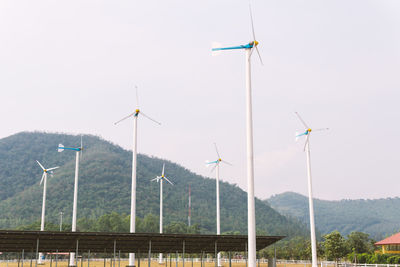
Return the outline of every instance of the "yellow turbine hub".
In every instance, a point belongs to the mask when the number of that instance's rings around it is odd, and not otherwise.
[[[312,130],[310,128],[306,131],[311,132]]]
[[[260,43],[258,41],[254,40],[254,46],[256,46]]]
[[[136,109],[135,112],[138,113],[141,111],[138,109]]]
[[[163,178],[164,178],[164,175],[160,176]]]
[[[221,157],[220,159],[219,157],[218,161],[222,161]]]
[[[47,172],[46,168],[45,170],[44,168],[44,172]]]

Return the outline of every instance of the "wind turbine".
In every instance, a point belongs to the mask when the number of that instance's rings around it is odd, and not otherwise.
[[[216,143],[214,143],[215,148],[218,158],[218,159],[214,161],[206,162],[207,166],[209,166],[214,165],[211,170],[211,173],[215,168],[216,172],[216,203],[217,231],[217,235],[220,235],[220,205],[219,186],[219,166],[221,162],[226,163],[224,164],[233,165],[228,162],[221,159]],[[218,266],[222,266],[220,260],[220,253],[218,253]]]
[[[165,164],[163,164],[163,167],[161,176],[157,176],[157,177],[151,180],[151,181],[155,181],[160,182],[160,234],[163,233],[163,179],[172,185],[174,184],[166,177],[165,176]],[[159,263],[162,264],[163,262],[163,255],[161,252],[159,255]]]
[[[41,226],[40,231],[44,231],[45,221],[45,211],[46,201],[47,181],[47,175],[49,172],[52,176],[53,174],[53,170],[54,170],[60,167],[56,167],[50,168],[48,169],[44,168],[42,164],[37,160],[36,161],[41,168],[42,168],[43,172],[42,179],[41,177],[40,186],[43,182],[43,196],[42,207],[41,222]],[[43,253],[39,253],[38,264],[42,264],[42,261]]]
[[[135,233],[135,228],[136,206],[136,182],[137,160],[137,121],[139,114],[160,125],[162,124],[141,112],[138,106],[138,99],[137,86],[136,88],[136,93],[137,107],[135,111],[127,116],[114,123],[115,125],[133,116],[134,123],[133,128],[133,146],[132,169],[132,175],[131,198],[131,204],[130,225],[130,233]],[[135,253],[129,253],[129,258],[128,267],[135,267]]]
[[[248,200],[248,257],[249,267],[256,267],[256,233],[255,210],[254,185],[254,171],[253,148],[253,137],[252,114],[252,106],[251,83],[251,56],[254,50],[256,50],[260,60],[261,64],[263,64],[257,45],[260,43],[256,40],[253,22],[252,15],[250,6],[250,14],[253,38],[248,44],[230,47],[221,47],[212,49],[213,52],[220,52],[223,50],[231,50],[244,49],[246,54],[246,122],[247,166],[247,178]]]
[[[316,241],[315,226],[314,215],[312,187],[311,165],[310,158],[310,149],[309,145],[311,132],[326,130],[329,130],[329,128],[324,128],[312,130],[305,122],[299,114],[295,112],[296,115],[305,128],[305,132],[296,133],[296,142],[301,136],[306,136],[306,139],[304,147],[304,151],[306,151],[307,159],[308,186],[309,200],[309,205],[310,227],[311,241],[312,263],[312,267],[317,267],[317,254]]]
[[[75,172],[74,191],[73,207],[72,226],[72,232],[76,232],[76,227],[77,211],[77,207],[78,187],[79,165],[79,159],[80,155],[82,155],[83,148],[82,141],[82,135],[81,138],[81,142],[80,147],[76,148],[68,147],[64,147],[64,145],[63,144],[59,144],[58,148],[58,152],[62,152],[65,150],[71,150],[76,152],[76,161]],[[76,266],[75,263],[75,253],[71,251],[70,256],[70,261],[69,266]]]

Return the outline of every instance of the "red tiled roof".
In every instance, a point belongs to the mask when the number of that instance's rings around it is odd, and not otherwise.
[[[377,245],[385,245],[396,244],[400,244],[400,233],[396,233],[398,234],[395,234],[391,236],[376,243],[374,244]]]

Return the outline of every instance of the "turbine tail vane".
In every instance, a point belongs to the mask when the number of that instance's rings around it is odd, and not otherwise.
[[[64,151],[64,145],[60,143],[58,147],[58,152],[60,152]]]

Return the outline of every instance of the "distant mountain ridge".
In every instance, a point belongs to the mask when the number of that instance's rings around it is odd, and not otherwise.
[[[386,236],[394,233],[400,231],[400,198],[373,199],[369,199],[330,201],[326,200],[314,199],[314,205],[316,226],[319,231],[324,234],[337,230],[346,235],[353,231],[359,231],[367,233],[376,239],[380,239]],[[308,197],[292,192],[286,192],[281,194],[275,195],[264,201],[281,213],[292,216],[309,225]]]
[[[35,160],[39,160],[45,167],[61,166],[54,173],[54,177],[49,176],[48,183],[46,209],[46,222],[58,223],[60,210],[64,212],[64,221],[70,221],[72,212],[73,186],[75,162],[75,153],[71,151],[57,152],[59,142],[71,147],[79,146],[80,137],[75,135],[35,132],[22,132],[0,140],[0,228],[15,228],[20,225],[27,224],[40,220],[43,187],[39,185],[42,172]],[[137,216],[142,217],[149,213],[159,216],[159,184],[149,181],[160,173],[163,162],[169,176],[175,185],[164,187],[164,223],[168,224],[174,221],[187,223],[188,186],[191,185],[192,205],[192,224],[198,224],[203,233],[214,233],[216,228],[215,217],[215,180],[197,175],[173,162],[143,155],[138,155],[137,190]],[[131,166],[132,153],[96,136],[83,135],[84,152],[80,164],[78,202],[78,218],[97,218],[106,213],[114,212],[130,214]],[[236,186],[222,181],[220,185],[221,205],[221,232],[234,231],[247,232],[247,193]],[[256,199],[256,212],[257,230],[264,234],[293,236],[307,234],[307,228],[302,224],[281,215],[261,200]]]

